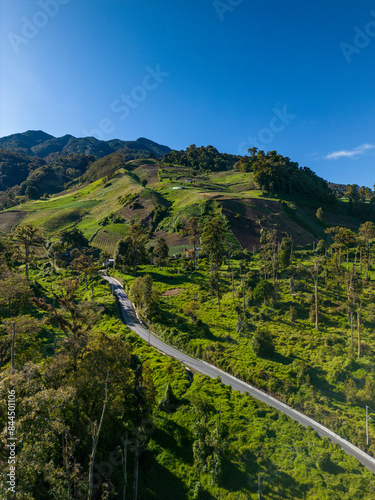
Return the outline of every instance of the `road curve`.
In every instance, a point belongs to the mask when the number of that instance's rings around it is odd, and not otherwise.
[[[140,324],[134,312],[132,305],[125,292],[121,284],[115,279],[102,273],[102,277],[111,284],[113,292],[117,296],[121,309],[124,321],[128,327],[144,340],[163,353],[176,359],[188,367],[212,378],[220,377],[222,383],[229,386],[242,393],[247,393],[258,400],[263,402],[273,407],[304,426],[310,426],[322,436],[327,437],[334,443],[338,444],[345,452],[355,457],[367,468],[375,473],[375,459],[364,452],[349,442],[322,425],[273,397],[210,364],[200,360],[195,359],[173,347],[167,344],[152,334]]]

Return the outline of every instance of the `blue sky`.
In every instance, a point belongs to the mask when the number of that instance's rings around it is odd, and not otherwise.
[[[69,133],[77,137],[92,135],[105,140],[116,138],[131,140],[142,136],[177,149],[184,149],[191,144],[216,146],[221,152],[244,154],[249,147],[257,146],[266,151],[275,150],[333,182],[352,183],[373,187],[375,180],[375,4],[369,0],[351,1],[327,0],[262,0],[71,0],[0,0],[0,137],[28,130],[43,130],[57,137]]]

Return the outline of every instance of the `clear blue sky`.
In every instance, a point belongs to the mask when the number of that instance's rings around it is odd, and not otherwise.
[[[191,144],[216,146],[221,152],[244,154],[249,147],[258,146],[266,151],[275,150],[331,181],[373,186],[375,179],[375,4],[369,0],[286,0],[184,0],[0,0],[1,51],[0,56],[0,136],[28,130],[43,130],[57,137],[69,133],[78,137],[92,135],[107,140],[114,138],[129,140],[142,136],[177,149],[184,149]]]

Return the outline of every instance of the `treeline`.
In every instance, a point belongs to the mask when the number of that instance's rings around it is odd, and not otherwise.
[[[220,171],[231,170],[240,157],[235,155],[223,153],[219,153],[217,149],[212,146],[203,147],[205,146],[197,147],[193,144],[184,151],[173,150],[169,153],[164,154],[162,161],[162,164],[167,164],[180,165],[191,168],[195,170],[203,172],[210,171]]]
[[[323,204],[331,204],[335,203],[335,197],[327,182],[315,174],[312,170],[307,167],[300,167],[298,163],[292,161],[287,157],[282,156],[275,151],[266,152],[253,148],[248,150],[252,155],[243,157],[233,168],[245,172],[254,171],[254,180],[263,191],[275,196],[284,196],[296,199],[313,200]]]

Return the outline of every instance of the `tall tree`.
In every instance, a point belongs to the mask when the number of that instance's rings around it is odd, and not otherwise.
[[[21,226],[18,226],[14,232],[14,238],[23,246],[24,254],[25,268],[26,277],[28,280],[29,274],[29,267],[30,257],[32,253],[34,247],[42,245],[44,241],[43,237],[37,228],[29,224]]]
[[[158,237],[155,244],[153,252],[154,258],[155,256],[155,261],[158,266],[160,271],[160,269],[162,264],[167,260],[168,256],[169,248],[164,238],[160,237]]]
[[[130,226],[128,234],[125,239],[119,242],[116,252],[115,258],[116,262],[120,262],[127,266],[131,267],[133,270],[133,274],[135,277],[137,266],[140,264],[147,261],[147,254],[145,245],[147,240],[147,231],[138,223],[132,222]]]
[[[312,276],[314,283],[315,308],[315,329],[319,331],[319,321],[318,300],[318,290],[319,268],[319,264],[320,264],[319,260],[316,260],[314,266],[309,268],[309,270]]]
[[[149,275],[144,275],[146,276],[136,278],[132,284],[129,291],[129,298],[146,318],[150,319],[156,312],[159,300],[157,292],[154,290],[152,277]]]
[[[219,270],[225,255],[225,243],[227,232],[227,226],[225,220],[220,217],[215,217],[205,222],[201,231],[201,236],[202,248],[205,253],[207,253],[210,259],[211,279],[211,286],[216,290],[219,312],[220,310],[220,277]]]

